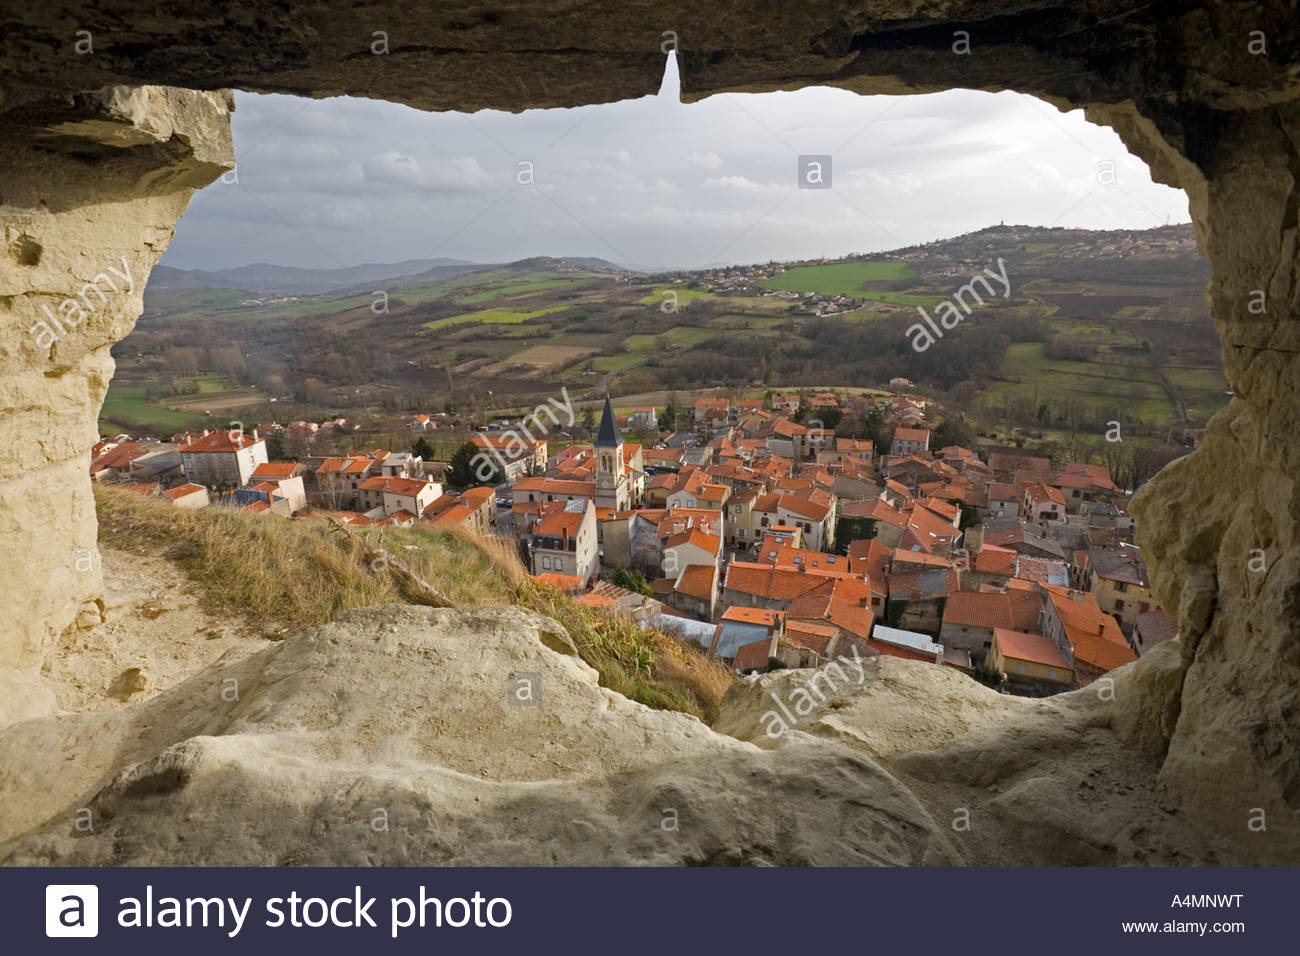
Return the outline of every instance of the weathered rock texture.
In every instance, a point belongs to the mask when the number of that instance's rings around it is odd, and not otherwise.
[[[95,551],[96,528],[86,457],[98,437],[97,418],[114,367],[109,347],[129,333],[139,315],[145,281],[173,235],[173,227],[193,192],[232,165],[227,95],[145,87],[119,87],[102,93],[40,102],[4,114],[6,125],[0,148],[0,342],[0,590],[4,623],[0,630],[0,721],[48,708],[49,699],[31,691],[34,681],[23,675],[39,667],[52,637],[68,628],[100,619],[101,575]]]
[[[1159,475],[1134,503],[1160,601],[1183,619],[1182,657],[1143,660],[1126,682],[1132,699],[1115,701],[1116,726],[1132,750],[1160,762],[1158,782],[1184,812],[1229,835],[1262,812],[1274,847],[1258,858],[1295,861],[1300,832],[1300,521],[1297,361],[1300,352],[1297,229],[1300,218],[1300,25],[1286,2],[1131,5],[1100,0],[1054,5],[946,0],[924,5],[874,0],[830,0],[817,4],[598,2],[335,4],[253,2],[203,13],[181,3],[102,0],[57,6],[30,4],[0,14],[0,197],[6,256],[0,298],[1,439],[0,572],[8,621],[0,653],[11,668],[39,661],[45,635],[68,626],[97,596],[94,576],[74,578],[67,567],[93,534],[82,464],[109,369],[105,346],[130,328],[146,268],[156,258],[192,186],[211,179],[229,161],[222,96],[172,92],[86,93],[118,86],[158,84],[209,90],[235,87],[322,96],[345,93],[392,99],[431,109],[578,105],[650,93],[658,86],[664,49],[676,38],[685,95],[831,84],[864,93],[929,91],[953,86],[1022,90],[1112,125],[1159,179],[1187,190],[1202,247],[1215,269],[1210,294],[1235,400],[1211,424],[1205,447]],[[25,337],[38,300],[65,297],[124,253],[141,272],[132,303],[99,316],[91,338],[38,352]],[[0,695],[9,710],[39,707],[29,683],[17,682],[22,693]],[[60,479],[72,488],[72,505],[57,504],[48,487]],[[88,31],[94,53],[77,53],[78,31]],[[1264,552],[1267,570],[1253,571],[1252,549]]]
[[[111,712],[32,719],[0,731],[0,860],[10,864],[595,865],[770,864],[912,865],[961,863],[961,852],[911,793],[867,755],[835,742],[794,734],[773,751],[715,733],[693,717],[648,709],[598,685],[596,672],[568,649],[568,637],[555,622],[521,609],[460,611],[387,605],[358,611],[242,658],[219,663],[154,699]],[[511,677],[529,674],[537,705],[511,704]],[[56,753],[61,759],[33,765],[31,753]]]

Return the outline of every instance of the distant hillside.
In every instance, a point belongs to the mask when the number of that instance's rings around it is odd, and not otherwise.
[[[131,336],[112,350],[119,367],[105,407],[105,432],[176,429],[178,415],[197,425],[222,416],[285,420],[462,406],[527,407],[560,393],[640,395],[657,405],[674,389],[880,385],[899,375],[930,389],[951,391],[972,416],[1029,430],[1096,431],[1121,418],[1129,434],[1199,426],[1227,401],[1219,344],[1203,293],[1211,275],[1189,223],[1147,230],[1102,231],[1006,225],[873,255],[650,274],[628,271],[602,259],[537,256],[506,264],[428,264],[432,260],[315,271],[263,266],[185,275],[209,283],[218,274],[241,288],[165,288],[178,277],[161,269],[164,288],[149,282],[144,313]],[[930,343],[920,343],[917,324],[963,292],[970,307]],[[311,276],[326,293],[255,292],[250,278],[279,284]],[[970,303],[973,276],[992,277],[982,298]]]
[[[164,266],[155,267],[147,284],[150,291],[164,291],[206,289],[233,289],[256,294],[300,295],[349,290],[358,285],[431,273],[446,276],[492,267],[462,260],[441,258],[402,261],[395,263],[373,263],[335,269],[305,269],[260,263],[220,270],[182,270]]]
[[[392,287],[500,268],[502,264],[487,264],[447,258],[409,260],[393,263],[371,263],[332,269],[307,269],[259,263],[219,270],[184,270],[163,266],[156,267],[149,277],[148,292],[164,292],[216,289],[241,291],[256,295],[295,296],[370,290],[377,282]],[[606,260],[594,257],[557,258],[540,256],[509,263],[505,268],[522,268],[560,272],[589,271],[617,273],[626,270]]]

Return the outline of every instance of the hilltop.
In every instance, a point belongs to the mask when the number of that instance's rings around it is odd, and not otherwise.
[[[105,429],[170,431],[228,416],[283,420],[433,405],[523,406],[560,392],[633,394],[705,387],[875,386],[901,375],[926,388],[951,392],[962,405],[1006,425],[1098,424],[1119,416],[1147,430],[1200,425],[1226,401],[1218,344],[1202,291],[1210,275],[1190,225],[1111,231],[998,225],[965,235],[865,256],[652,274],[628,272],[602,260],[537,257],[503,265],[443,264],[417,274],[340,292],[256,294],[231,288],[157,288],[151,280],[138,328],[113,351],[120,365],[104,413]],[[957,331],[924,354],[913,351],[907,331],[922,309],[932,310],[987,268],[1003,263],[1011,295],[982,301]],[[418,261],[387,266],[388,272],[425,263]]]

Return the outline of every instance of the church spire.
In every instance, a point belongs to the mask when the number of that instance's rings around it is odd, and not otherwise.
[[[604,407],[597,435],[594,444],[598,447],[616,447],[622,445],[623,440],[616,421],[610,398],[606,395]]]

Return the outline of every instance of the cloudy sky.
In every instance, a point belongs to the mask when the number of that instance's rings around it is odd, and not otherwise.
[[[348,98],[314,100],[239,93],[233,123],[237,170],[196,195],[163,262],[171,267],[215,269],[257,262],[319,268],[423,258],[502,262],[534,255],[595,256],[635,268],[689,267],[877,251],[965,232],[999,222],[1096,228],[1141,228],[1189,220],[1185,194],[1152,182],[1145,164],[1129,154],[1115,134],[1023,94],[958,91],[911,97],[864,96],[825,88],[755,95],[723,94],[692,105],[678,102],[675,68],[671,61],[659,96],[597,106],[524,112],[426,113],[389,103]],[[798,188],[799,156],[830,156],[830,188]]]

